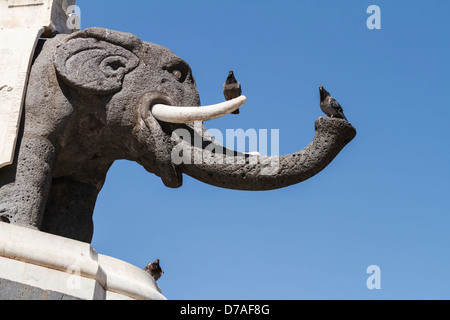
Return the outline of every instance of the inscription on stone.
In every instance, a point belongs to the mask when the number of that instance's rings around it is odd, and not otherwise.
[[[35,6],[44,4],[44,1],[42,0],[8,0],[8,7],[16,7],[31,6]]]

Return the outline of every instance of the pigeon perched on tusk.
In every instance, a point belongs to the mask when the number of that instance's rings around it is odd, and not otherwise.
[[[235,78],[234,73],[231,69],[227,78],[223,86],[223,90],[224,96],[227,101],[236,98],[240,96],[242,92],[241,88],[241,84]],[[233,110],[232,114],[239,114],[239,109],[238,109],[234,111]]]
[[[321,109],[324,113],[330,117],[340,118],[347,120],[343,112],[343,110],[339,103],[332,97],[331,97],[330,93],[325,90],[323,86],[319,86],[320,96],[320,105]]]

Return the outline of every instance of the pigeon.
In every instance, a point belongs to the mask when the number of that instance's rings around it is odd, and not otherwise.
[[[0,222],[9,223],[10,223],[10,221],[7,215],[1,215],[0,218]]]
[[[144,269],[147,273],[151,275],[154,279],[156,281],[161,277],[164,272],[161,268],[159,264],[159,259],[157,259],[152,263],[148,263]]]
[[[330,117],[346,119],[344,120],[348,121],[343,112],[343,110],[339,103],[325,90],[323,86],[319,86],[320,96],[320,105],[321,109],[324,113]]]
[[[236,98],[240,96],[242,92],[241,88],[241,84],[235,79],[234,72],[231,70],[223,86],[223,90],[224,96],[227,101]],[[233,110],[232,114],[239,114],[239,109],[238,109],[234,111]]]

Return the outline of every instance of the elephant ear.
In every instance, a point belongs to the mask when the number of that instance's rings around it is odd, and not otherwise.
[[[139,57],[136,55],[141,47],[141,42],[135,35],[99,28],[90,28],[73,34],[64,40],[57,48],[54,63],[58,76],[68,85],[74,88],[90,93],[101,95],[116,93],[122,89],[122,85],[125,75],[137,67],[139,63]]]

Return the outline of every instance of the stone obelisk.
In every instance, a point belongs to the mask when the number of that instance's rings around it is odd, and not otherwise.
[[[78,24],[72,21],[78,17],[72,15],[76,0],[0,0],[0,168],[13,162],[15,149],[20,122],[30,66],[37,43],[39,38],[50,36],[55,33],[71,33]]]

